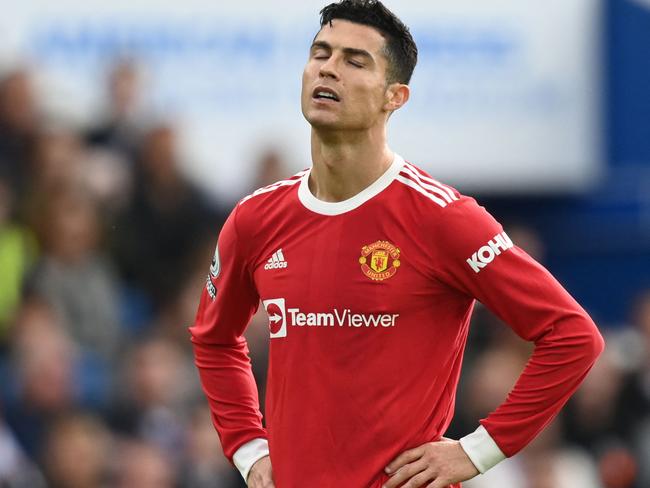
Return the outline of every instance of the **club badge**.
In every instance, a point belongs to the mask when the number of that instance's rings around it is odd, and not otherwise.
[[[395,274],[400,266],[400,249],[387,241],[378,241],[374,243],[364,246],[361,251],[361,256],[359,260],[362,272],[369,278],[375,281],[382,281],[391,277]]]

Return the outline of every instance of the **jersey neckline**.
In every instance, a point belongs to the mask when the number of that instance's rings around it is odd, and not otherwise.
[[[311,168],[305,173],[301,179],[298,190],[298,197],[303,206],[316,213],[329,216],[339,215],[355,209],[362,205],[380,193],[392,183],[401,170],[405,162],[403,158],[397,154],[394,154],[394,159],[389,168],[376,180],[370,185],[360,192],[349,199],[339,202],[327,202],[317,199],[311,192],[309,188],[308,182],[311,172]]]

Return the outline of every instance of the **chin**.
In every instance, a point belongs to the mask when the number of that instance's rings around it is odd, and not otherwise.
[[[319,121],[313,121],[309,123],[313,129],[322,130],[341,130],[346,128],[339,123]]]
[[[330,116],[326,114],[305,114],[305,118],[310,125],[315,129],[341,129],[345,127],[338,118]]]

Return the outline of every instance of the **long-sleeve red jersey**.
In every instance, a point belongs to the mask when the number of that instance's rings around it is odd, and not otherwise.
[[[267,438],[277,488],[376,488],[387,479],[383,468],[403,451],[440,438],[451,422],[472,307],[478,299],[524,339],[536,343],[532,357],[506,401],[482,421],[478,431],[462,439],[460,443],[481,472],[523,448],[551,421],[579,384],[603,348],[603,340],[589,316],[543,267],[516,246],[493,218],[471,198],[463,196],[397,156],[385,174],[358,195],[344,202],[328,203],[316,199],[308,188],[308,171],[259,190],[239,202],[222,229],[208,279],[191,333],[198,369],[226,455],[232,459],[238,450]],[[269,317],[270,350],[265,429],[263,425],[243,332],[261,301]]]

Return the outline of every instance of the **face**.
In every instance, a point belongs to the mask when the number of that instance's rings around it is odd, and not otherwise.
[[[393,85],[387,87],[386,78],[388,62],[382,51],[385,45],[385,40],[379,32],[371,27],[339,19],[333,21],[331,26],[326,24],[317,35],[311,47],[308,61],[303,72],[301,102],[303,114],[309,123],[316,129],[351,130],[364,130],[379,124],[383,125],[391,109],[391,101]]]

